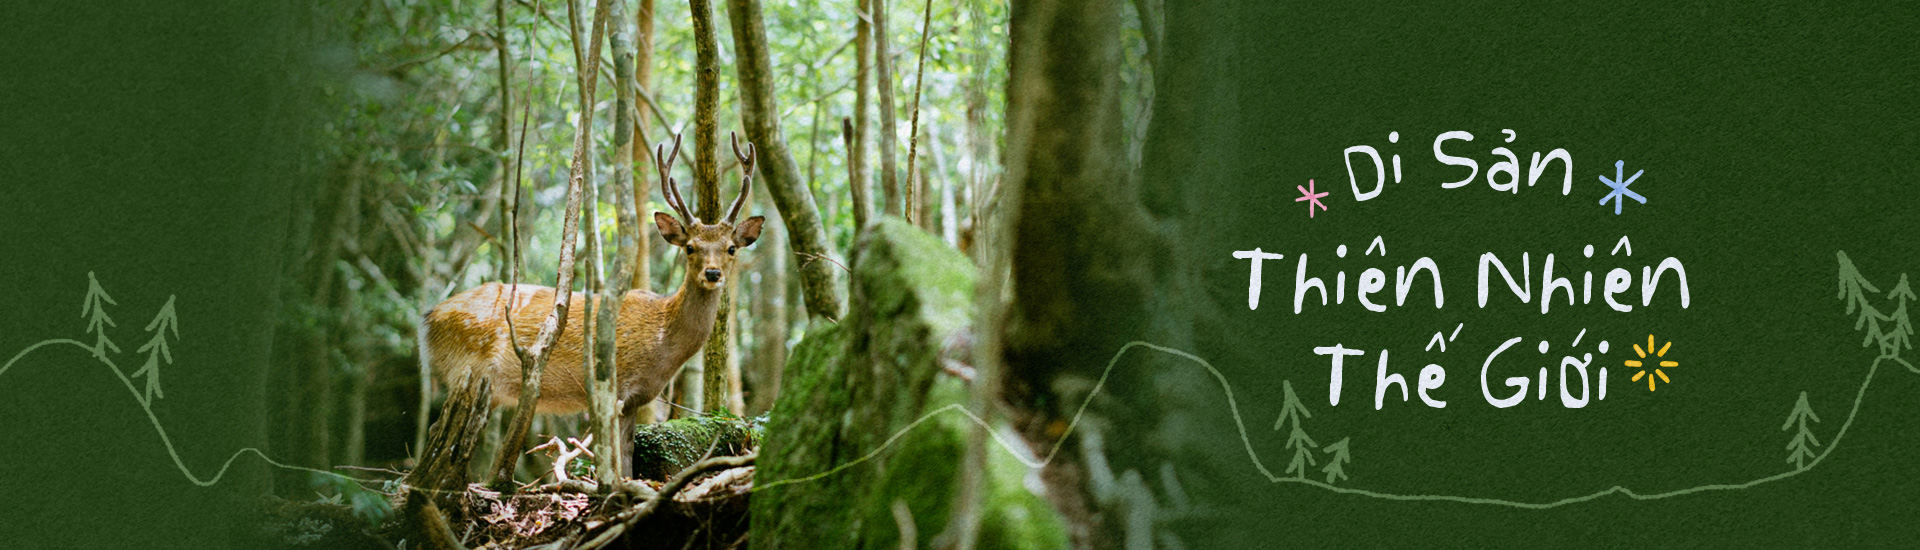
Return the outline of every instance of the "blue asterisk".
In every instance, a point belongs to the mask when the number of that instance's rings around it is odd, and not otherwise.
[[[1642,204],[1646,203],[1645,197],[1627,189],[1645,170],[1639,170],[1630,177],[1622,178],[1624,171],[1624,161],[1616,161],[1616,175],[1612,180],[1603,175],[1598,178],[1613,190],[1600,200],[1599,204],[1605,205],[1609,200],[1614,201],[1615,214],[1620,215],[1625,198],[1630,198]]]

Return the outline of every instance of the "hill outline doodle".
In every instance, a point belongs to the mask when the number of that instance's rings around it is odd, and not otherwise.
[[[874,459],[919,426],[943,414],[956,413],[985,428],[1000,447],[1030,468],[1044,467],[1054,460],[1118,365],[1121,358],[1139,348],[1178,357],[1205,369],[1220,385],[1241,442],[1254,468],[1272,484],[1298,484],[1341,494],[1396,501],[1437,501],[1531,509],[1548,509],[1595,500],[1615,494],[1638,500],[1655,500],[1699,493],[1739,490],[1789,478],[1814,470],[1837,449],[1856,419],[1867,392],[1883,363],[1893,361],[1920,375],[1920,368],[1900,357],[1900,349],[1911,349],[1910,337],[1914,332],[1907,315],[1906,301],[1914,298],[1904,273],[1887,298],[1899,302],[1894,314],[1882,314],[1865,299],[1866,292],[1881,292],[1858,272],[1844,252],[1838,252],[1841,300],[1847,300],[1849,315],[1858,309],[1861,316],[1854,329],[1868,331],[1862,347],[1878,343],[1880,354],[1874,359],[1860,385],[1845,420],[1818,454],[1797,454],[1788,460],[1795,468],[1744,482],[1707,484],[1649,494],[1618,485],[1585,494],[1541,502],[1443,494],[1403,494],[1332,485],[1334,474],[1329,473],[1327,482],[1307,478],[1302,467],[1298,476],[1275,475],[1254,449],[1247,427],[1231,385],[1222,372],[1208,361],[1187,351],[1143,341],[1131,341],[1117,350],[1063,432],[1043,458],[1029,458],[1020,448],[962,404],[952,404],[929,411],[893,434],[870,452],[817,474],[757,484],[755,491],[822,479]],[[365,483],[381,482],[277,461],[255,446],[234,451],[213,475],[204,479],[192,472],[152,408],[159,397],[157,378],[151,378],[144,392],[106,351],[119,349],[105,336],[106,327],[115,326],[104,310],[104,305],[115,304],[89,272],[89,288],[81,316],[90,320],[86,332],[97,336],[94,345],[68,338],[47,339],[27,346],[0,365],[0,377],[14,368],[22,359],[42,348],[70,346],[83,350],[112,372],[142,409],[178,470],[194,485],[205,487],[217,484],[241,456],[252,453],[273,467],[322,474]],[[178,330],[171,298],[148,329]],[[157,377],[158,363],[153,356],[165,353],[167,365],[173,362],[159,331],[154,331],[161,350],[149,354],[148,365],[136,373]],[[1338,442],[1344,454],[1347,437]],[[1881,323],[1892,323],[1891,330],[1883,329]]]

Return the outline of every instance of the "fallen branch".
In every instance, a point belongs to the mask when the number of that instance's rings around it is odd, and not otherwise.
[[[387,468],[366,467],[349,465],[339,465],[333,467],[336,469],[343,469],[365,471],[384,473],[390,474],[399,477],[404,477],[407,473]]]
[[[574,438],[568,438],[564,442],[558,437],[552,437],[549,442],[529,449],[526,454],[531,454],[537,451],[547,451],[552,458],[551,473],[555,479],[554,486],[565,486],[570,479],[566,472],[567,467],[574,458],[584,455],[590,457],[596,456],[589,448],[593,440],[593,435],[589,435],[584,441]]]
[[[659,509],[661,505],[672,500],[675,494],[686,488],[694,480],[710,472],[753,465],[757,458],[757,451],[743,456],[709,458],[686,468],[679,473],[656,493],[641,504],[617,515],[609,522],[607,530],[574,548],[578,550],[587,550],[605,547]]]

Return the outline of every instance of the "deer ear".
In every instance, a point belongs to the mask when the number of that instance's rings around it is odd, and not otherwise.
[[[752,216],[740,224],[734,231],[734,237],[735,245],[741,247],[745,247],[749,246],[755,242],[759,236],[765,220],[764,216]]]
[[[684,246],[687,240],[687,236],[681,223],[671,215],[663,212],[656,212],[654,217],[658,230],[667,243],[676,246]]]

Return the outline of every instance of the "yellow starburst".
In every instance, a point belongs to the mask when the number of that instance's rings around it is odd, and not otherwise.
[[[1666,360],[1659,360],[1656,367],[1651,369],[1653,374],[1649,376],[1645,362],[1639,360],[1625,360],[1625,366],[1642,369],[1633,375],[1631,380],[1637,382],[1644,377],[1648,384],[1649,391],[1656,391],[1656,377],[1662,382],[1671,383],[1669,377],[1664,373],[1663,368],[1674,368],[1679,366],[1676,361]],[[1633,345],[1634,350],[1641,359],[1649,359],[1649,351],[1655,350],[1655,338],[1650,333],[1645,349],[1638,344]],[[1670,341],[1651,354],[1657,358],[1663,358],[1672,346],[1672,342]]]

